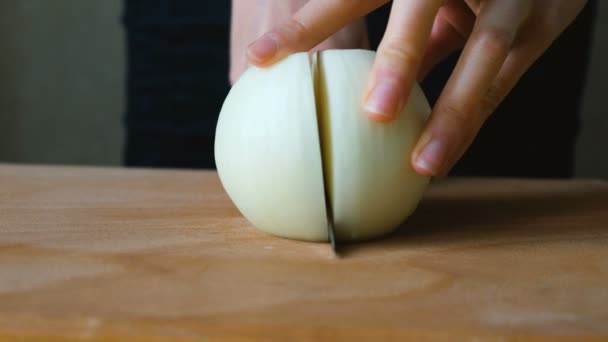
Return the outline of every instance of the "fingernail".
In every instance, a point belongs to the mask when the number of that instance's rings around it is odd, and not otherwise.
[[[395,116],[400,102],[400,95],[396,87],[394,82],[382,81],[374,87],[367,99],[365,106],[365,110],[370,114],[382,117],[391,118]]]
[[[266,36],[259,39],[251,44],[248,49],[248,53],[249,57],[255,61],[262,62],[267,60],[275,56],[278,50],[278,44],[276,40],[268,36]]]
[[[424,170],[433,175],[436,175],[440,170],[447,155],[447,145],[442,141],[434,139],[429,142],[423,149],[417,158],[415,162],[417,167]]]

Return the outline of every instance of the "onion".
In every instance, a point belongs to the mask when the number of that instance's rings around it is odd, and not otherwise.
[[[410,154],[431,108],[420,88],[415,84],[407,104],[397,119],[389,124],[371,121],[362,110],[361,99],[375,53],[363,50],[331,50],[318,53],[311,64],[307,53],[294,54],[269,68],[250,67],[236,83],[225,100],[216,129],[215,154],[217,169],[224,188],[241,213],[257,228],[268,233],[288,238],[317,241],[327,241],[328,207],[332,214],[337,238],[341,240],[356,240],[372,238],[390,232],[400,225],[415,209],[430,180],[416,173],[410,165]],[[325,189],[327,189],[329,203],[326,203]]]

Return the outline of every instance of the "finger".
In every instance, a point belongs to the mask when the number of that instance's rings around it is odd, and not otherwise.
[[[462,49],[471,33],[475,20],[475,16],[466,4],[460,0],[448,0],[439,10],[437,14],[423,60],[418,72],[417,79],[419,81],[423,80],[433,67],[456,51]]]
[[[516,85],[524,74],[549,47],[553,41],[559,34],[578,12],[573,11],[572,17],[568,18],[570,21],[564,21],[563,26],[549,29],[538,29],[538,22],[535,20],[528,20],[514,43],[511,51],[504,63],[497,76],[483,98],[479,109],[481,117],[486,117],[496,110],[499,105],[507,96]],[[459,160],[473,140],[472,136],[448,161],[442,173],[446,174],[453,165]]]
[[[421,63],[436,15],[443,0],[394,0],[387,29],[378,50],[375,62],[371,72],[364,100],[364,109],[373,120],[385,122],[393,120],[404,106]]]
[[[479,108],[485,96],[493,96],[496,91],[491,88],[509,53],[519,30],[530,12],[531,6],[527,0],[513,0],[509,1],[487,0],[480,9],[480,13],[472,34],[453,72],[437,102],[425,129],[412,155],[414,168],[422,175],[436,175],[441,173],[461,150],[470,143],[487,117]]]
[[[291,19],[266,33],[250,45],[247,52],[247,56],[250,62],[259,66],[266,66],[274,63],[292,53],[308,51],[348,24],[379,7],[389,0],[352,0],[348,1],[332,0],[311,0],[296,13]]]

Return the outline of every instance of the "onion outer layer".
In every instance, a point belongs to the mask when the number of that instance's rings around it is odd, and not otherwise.
[[[257,228],[271,234],[294,239],[317,241],[327,241],[327,214],[324,191],[326,186],[337,237],[340,240],[362,240],[389,233],[401,224],[415,209],[428,185],[429,179],[419,175],[411,168],[409,157],[431,108],[418,85],[414,86],[407,104],[396,120],[390,123],[378,123],[369,119],[363,111],[361,99],[376,53],[364,50],[330,50],[317,53],[312,66],[306,53],[295,54],[268,68],[251,67],[234,85],[224,103],[216,130],[215,153],[217,169],[224,188],[241,213]]]

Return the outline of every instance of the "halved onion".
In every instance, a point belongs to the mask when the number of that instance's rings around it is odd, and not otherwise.
[[[318,53],[312,65],[306,53],[295,54],[268,68],[252,67],[240,78],[231,90],[221,111],[216,132],[215,153],[217,168],[224,188],[240,211],[255,227],[272,234],[288,238],[318,241],[327,241],[327,207],[331,210],[338,239],[343,240],[365,239],[385,234],[396,228],[414,211],[430,180],[417,174],[410,165],[410,154],[431,108],[420,88],[415,86],[405,107],[396,121],[389,123],[378,123],[370,120],[362,110],[361,100],[375,53],[363,50],[332,50]],[[326,206],[325,188],[330,202]]]

